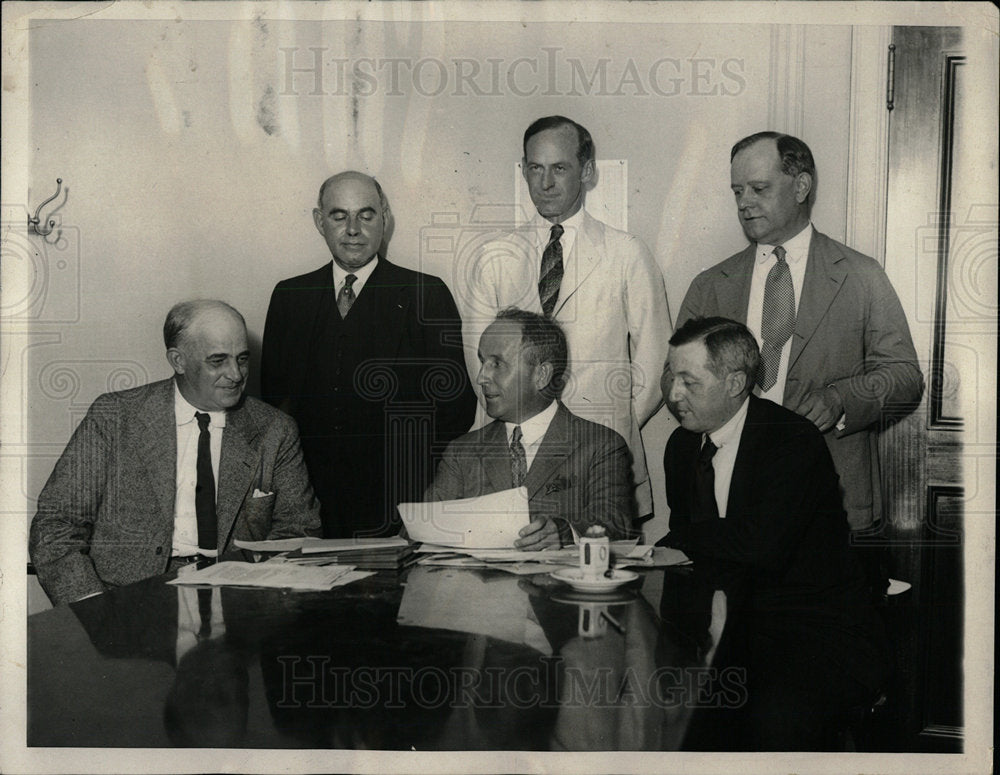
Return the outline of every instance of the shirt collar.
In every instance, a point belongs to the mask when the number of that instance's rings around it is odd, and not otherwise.
[[[557,402],[553,401],[545,409],[520,424],[522,435],[522,443],[526,446],[536,443],[544,436],[557,410]],[[505,423],[508,444],[511,440],[514,428],[519,426],[515,423]]]
[[[563,256],[568,256],[571,252],[576,236],[583,227],[584,217],[584,208],[582,207],[572,216],[559,224],[563,227],[564,233],[560,240],[563,250]],[[542,249],[547,245],[551,238],[551,228],[555,225],[541,215],[536,211],[530,226],[537,231],[538,242]]]
[[[356,278],[352,288],[359,289],[365,284],[376,267],[379,261],[378,254],[372,260],[357,270],[349,272],[341,267],[335,260],[332,263],[333,271],[334,289],[339,288],[344,284],[348,274],[354,274]]]
[[[807,258],[812,236],[813,228],[810,221],[807,226],[794,236],[782,244],[786,252],[786,261],[795,264]],[[756,259],[758,263],[763,263],[769,259],[774,249],[774,245],[758,243]]]
[[[721,448],[734,443],[738,443],[742,432],[742,428],[748,411],[749,401],[749,397],[746,397],[737,412],[720,428],[705,435],[707,435],[716,447]]]
[[[175,421],[178,426],[183,426],[195,421],[195,413],[203,411],[193,406],[183,397],[174,379],[174,403]],[[226,411],[211,411],[206,413],[210,415],[210,426],[216,428],[226,428]]]

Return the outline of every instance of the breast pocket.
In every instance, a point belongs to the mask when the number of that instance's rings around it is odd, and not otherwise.
[[[258,497],[248,496],[245,500],[238,519],[235,534],[236,539],[256,541],[264,540],[270,532],[273,513],[275,507],[276,493],[272,493]]]

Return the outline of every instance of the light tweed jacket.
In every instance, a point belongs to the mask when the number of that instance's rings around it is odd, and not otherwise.
[[[170,559],[173,533],[176,467],[176,434],[173,380],[169,379],[98,397],[72,437],[38,498],[38,509],[31,526],[29,551],[42,585],[54,604],[72,601],[111,586],[124,585],[164,572]],[[299,445],[297,428],[291,418],[257,399],[246,397],[238,407],[228,411],[220,458],[217,509],[220,553],[232,548],[234,540],[320,535],[319,505],[314,496]],[[269,495],[253,498],[254,489]]]

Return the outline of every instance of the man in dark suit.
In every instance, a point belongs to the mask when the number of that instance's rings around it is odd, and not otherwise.
[[[288,416],[243,393],[250,359],[243,316],[224,302],[201,300],[178,304],[169,312],[164,327],[164,339],[174,378],[98,397],[78,427],[38,498],[38,509],[31,526],[29,550],[41,584],[54,604],[69,602],[143,579],[204,556],[214,557],[232,548],[234,539],[258,540],[319,534],[319,510],[302,458],[295,424]]]
[[[502,311],[482,335],[477,353],[481,364],[478,379],[487,412],[495,421],[450,443],[424,501],[468,498],[522,486],[528,489],[530,521],[514,545],[529,550],[573,543],[573,529],[580,533],[596,523],[605,526],[611,539],[629,537],[636,511],[631,478],[631,460],[626,442],[616,431],[574,415],[558,400],[565,382],[568,352],[565,334],[554,320],[539,314],[512,308]]]
[[[881,520],[882,512],[877,440],[880,419],[890,405],[913,407],[923,394],[923,380],[903,309],[883,269],[875,261],[815,231],[810,222],[811,203],[814,198],[816,170],[810,149],[800,139],[772,132],[762,132],[740,140],[731,151],[731,176],[740,222],[751,244],[744,250],[696,276],[678,312],[678,327],[694,317],[721,316],[744,322],[761,345],[762,364],[758,394],[811,420],[823,434],[840,477],[844,503],[852,530],[862,530]]]
[[[299,423],[306,462],[322,506],[323,533],[328,537],[375,536],[398,532],[397,503],[417,500],[433,475],[433,456],[473,424],[475,397],[465,371],[461,341],[461,323],[451,294],[440,279],[393,265],[384,257],[392,217],[384,194],[375,180],[357,172],[343,172],[328,179],[321,188],[313,219],[334,260],[314,272],[279,282],[271,297],[263,338],[262,391],[265,399],[289,412]]]
[[[741,626],[741,662],[748,670],[750,747],[770,750],[823,749],[840,713],[874,700],[888,670],[883,631],[870,604],[864,577],[848,542],[848,528],[832,460],[818,428],[798,414],[751,394],[761,360],[755,338],[743,324],[723,318],[700,318],[686,322],[670,340],[671,349],[662,380],[663,399],[682,425],[669,439],[664,457],[667,497],[671,509],[670,532],[662,542],[686,552],[698,567],[717,570],[738,591],[726,616],[726,629]]]

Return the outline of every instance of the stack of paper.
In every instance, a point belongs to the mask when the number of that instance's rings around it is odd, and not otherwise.
[[[245,586],[307,590],[328,590],[374,574],[356,570],[350,566],[302,567],[288,563],[262,563],[258,564],[226,561],[178,577],[167,583],[179,585]]]
[[[395,537],[364,539],[328,539],[307,543],[299,549],[289,553],[284,557],[284,561],[302,565],[318,566],[335,565],[348,565],[367,570],[400,570],[416,561],[414,546],[405,539],[397,536]]]

